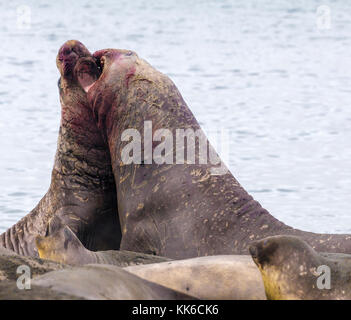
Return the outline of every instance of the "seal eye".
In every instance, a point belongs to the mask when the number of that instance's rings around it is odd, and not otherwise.
[[[126,56],[130,56],[134,54],[132,53],[134,52],[130,51],[125,54]]]

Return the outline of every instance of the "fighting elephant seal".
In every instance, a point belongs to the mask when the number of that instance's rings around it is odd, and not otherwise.
[[[253,243],[250,248],[250,252],[254,261],[260,270],[264,284],[266,294],[268,299],[277,300],[297,299],[308,300],[331,299],[351,299],[351,255],[332,253],[318,253],[304,241],[297,237],[289,236],[276,236],[260,240]]]
[[[230,172],[223,170],[224,174],[214,175],[212,163],[204,161],[204,155],[197,152],[194,158],[188,148],[192,146],[197,150],[202,146],[194,136],[188,137],[183,135],[179,143],[171,143],[177,135],[177,129],[204,136],[198,123],[176,87],[168,77],[156,70],[134,52],[126,50],[108,49],[96,52],[94,56],[101,65],[102,72],[99,78],[88,90],[88,97],[98,125],[109,146],[117,191],[118,209],[122,232],[121,249],[148,253],[178,259],[208,255],[247,254],[249,243],[255,240],[278,234],[287,234],[300,236],[312,246],[320,251],[351,252],[351,235],[339,235],[317,234],[294,229],[277,220],[246,192]]]
[[[96,264],[109,264],[124,267],[134,265],[156,263],[167,261],[169,261],[169,259],[153,255],[133,252],[116,250],[96,251],[91,251],[85,248],[77,237],[68,226],[65,226],[46,237],[38,236],[36,239],[36,246],[37,246],[40,258],[66,264],[73,265]]]
[[[59,82],[61,109],[61,121],[56,155],[49,190],[36,207],[26,216],[0,236],[0,245],[23,255],[38,256],[34,240],[37,235],[42,236],[66,225],[72,229],[87,248],[94,250],[118,249],[121,236],[118,219],[115,185],[110,162],[109,152],[95,123],[92,112],[87,103],[86,93],[81,87],[88,87],[96,78],[99,72],[94,60],[88,50],[80,42],[72,40],[65,43],[60,49],[57,56],[57,66],[61,75]],[[90,72],[85,72],[86,68]]]

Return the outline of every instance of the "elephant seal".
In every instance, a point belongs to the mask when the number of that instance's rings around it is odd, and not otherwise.
[[[195,298],[190,296],[145,280],[138,277],[116,266],[110,265],[95,265],[93,264],[80,267],[76,267],[69,270],[61,270],[50,272],[36,278],[32,282],[33,285],[47,288],[62,293],[74,296],[79,296],[85,299],[102,300],[108,299],[111,300],[195,300]]]
[[[59,82],[61,109],[61,121],[56,155],[49,190],[34,209],[17,223],[0,236],[0,245],[23,255],[38,256],[34,239],[38,235],[44,236],[58,229],[63,225],[68,225],[88,249],[96,250],[118,249],[121,235],[118,219],[115,185],[111,167],[109,151],[96,125],[91,109],[88,105],[86,94],[82,87],[86,88],[97,78],[99,71],[92,56],[82,43],[72,40],[65,43],[59,50],[56,62],[61,75]]]
[[[209,255],[248,254],[249,242],[269,236],[283,234],[300,236],[312,246],[320,251],[351,252],[351,235],[315,234],[294,229],[277,220],[248,194],[224,165],[221,172],[216,171],[212,163],[205,161],[207,153],[213,154],[212,146],[203,153],[193,151],[204,147],[204,143],[199,142],[205,135],[176,87],[168,77],[155,69],[135,53],[127,50],[107,49],[92,54],[103,69],[100,77],[87,91],[88,99],[99,127],[109,146],[112,166],[116,184],[119,215],[122,233],[121,250],[150,253],[175,259],[181,259]]]
[[[19,290],[17,287],[15,282],[11,281],[2,281],[0,284],[0,301],[9,300],[85,300],[83,297],[71,295],[59,292],[46,287],[32,285],[30,290]]]
[[[318,253],[304,241],[297,237],[291,236],[273,236],[254,242],[250,247],[250,252],[254,261],[260,270],[264,284],[266,294],[268,299],[277,300],[301,299],[304,300],[322,300],[326,299],[330,300],[351,299],[351,255],[332,253]]]
[[[107,264],[116,265],[144,279],[197,298],[208,300],[218,299],[237,300],[260,300],[265,299],[264,289],[260,273],[249,255],[223,256],[213,256],[173,261],[169,259],[157,256],[127,251],[116,251],[112,250],[93,252],[86,249],[67,225],[51,235],[46,237],[37,236],[36,242],[40,258],[70,265],[99,264]]]
[[[213,256],[174,261],[162,257],[140,253],[125,251],[114,251],[114,250],[94,252],[87,250],[69,228],[66,226],[48,237],[37,237],[36,241],[40,258],[71,265],[98,264],[107,264],[116,265],[144,279],[201,299],[254,300],[260,300],[265,299],[264,289],[260,273],[249,255],[223,256]]]
[[[56,270],[61,269],[68,266],[61,263],[57,263],[55,262],[42,260],[36,257],[31,257],[19,255],[12,251],[4,248],[0,248],[0,281],[11,280],[17,280],[21,273],[21,269],[17,269],[22,266],[29,266],[32,278],[43,274],[47,272]]]
[[[223,256],[213,256],[203,257],[144,265],[132,266],[123,269],[147,280],[190,295],[202,300],[265,300],[266,296],[261,276],[259,271],[249,255],[227,255]]]
[[[106,250],[108,251],[96,251],[96,252],[86,249],[77,237],[68,226],[65,226],[46,237],[38,236],[37,235],[36,242],[40,258],[66,264],[73,265],[96,264],[107,264],[116,265],[122,267],[133,265],[155,263],[169,261],[169,259],[157,256],[126,251]]]

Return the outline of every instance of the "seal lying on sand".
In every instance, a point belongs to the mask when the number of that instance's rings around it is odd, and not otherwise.
[[[226,255],[224,256],[213,256],[203,257],[144,265],[126,267],[124,269],[142,278],[190,295],[200,299],[209,300],[265,300],[266,298],[262,279],[258,270],[249,255]]]
[[[90,266],[78,269],[70,266],[40,259],[36,257],[31,257],[19,255],[12,251],[4,248],[0,248],[0,300],[25,299],[25,300],[42,299],[46,300],[51,299],[120,299],[190,299],[189,295],[180,293],[171,289],[163,287],[157,284],[151,283],[129,273],[115,266],[111,266],[112,268],[101,266],[96,267]],[[30,283],[19,278],[24,276],[23,266],[29,267],[27,275],[31,280]],[[24,290],[18,287],[19,284],[23,285],[30,284],[30,290]],[[139,261],[142,261],[143,254],[135,255],[139,257]],[[62,273],[50,272],[62,269]],[[162,259],[156,256],[154,261],[160,260]],[[140,291],[136,290],[140,287]]]
[[[247,255],[203,257],[183,260],[171,261],[167,258],[134,252],[109,250],[109,251],[94,252],[86,250],[68,226],[47,237],[37,237],[38,252],[41,258],[72,265],[81,265],[90,263],[116,265],[122,267],[130,266],[124,269],[146,280],[147,280],[201,299],[219,299],[240,300],[244,299],[259,300],[265,299],[264,288],[260,274],[251,257]]]
[[[289,236],[274,236],[254,242],[250,248],[250,252],[254,261],[258,267],[261,273],[266,293],[268,299],[276,300],[297,299],[309,300],[328,299],[351,299],[351,255],[332,253],[318,253],[309,246],[308,244],[297,237]]]
[[[294,229],[277,220],[246,192],[229,171],[224,174],[214,175],[213,165],[208,161],[204,161],[205,156],[196,152],[195,159],[191,153],[191,145],[196,146],[195,150],[199,150],[199,140],[192,136],[191,132],[204,136],[198,123],[174,84],[167,76],[159,72],[131,51],[112,49],[97,51],[94,56],[103,68],[101,76],[88,90],[88,97],[98,125],[109,146],[117,191],[118,208],[122,232],[121,249],[153,254],[178,259],[209,255],[238,254],[247,254],[249,242],[269,236],[280,234],[298,235],[319,251],[351,252],[351,235],[315,234]],[[188,140],[182,135],[183,143],[171,143],[177,135],[176,129],[188,130]],[[181,165],[182,159],[181,155],[186,155],[186,161]],[[148,134],[153,135],[153,141],[148,140]]]
[[[36,243],[40,258],[70,265],[80,265],[96,263],[97,264],[107,264],[116,265],[122,267],[133,265],[155,263],[169,261],[170,259],[147,254],[124,251],[111,250],[103,251],[91,251],[85,248],[68,226],[66,226],[45,237],[38,236],[36,239]]]
[[[17,273],[18,267],[25,266],[30,268],[31,277],[35,277],[43,274],[47,272],[56,270],[61,269],[68,266],[63,265],[63,264],[50,261],[45,261],[40,259],[36,257],[31,257],[19,255],[12,251],[4,248],[0,248],[0,282],[6,280],[17,280],[21,273],[21,272]]]
[[[32,281],[33,285],[49,288],[55,291],[70,295],[77,296],[87,299],[99,300],[102,299],[127,300],[194,300],[195,298],[190,296],[145,280],[138,277],[116,266],[110,265],[86,265],[88,266],[78,267],[68,270],[60,270],[47,273],[37,278]]]
[[[57,56],[57,66],[61,75],[59,83],[61,107],[62,107],[61,120],[56,156],[49,190],[36,207],[26,216],[0,236],[0,245],[23,255],[38,256],[34,240],[37,235],[42,236],[66,225],[71,228],[86,247],[92,250],[118,249],[121,235],[118,219],[115,185],[110,162],[109,152],[95,123],[91,109],[88,107],[86,95],[82,87],[87,88],[97,77],[99,73],[85,72],[85,69],[91,70],[90,65],[95,63],[89,52],[80,42],[71,40],[65,43],[60,49]],[[79,77],[80,85],[76,82]]]

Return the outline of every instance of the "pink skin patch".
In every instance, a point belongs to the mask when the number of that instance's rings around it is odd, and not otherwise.
[[[116,62],[121,66],[123,66],[124,55],[125,54],[112,49],[104,49],[102,50],[96,51],[93,55],[94,58],[100,60],[100,63],[103,64],[105,59],[105,57],[109,59],[113,59]],[[128,88],[129,81],[134,75],[136,70],[135,65],[128,70],[128,69],[121,68],[121,72],[125,73],[125,84]],[[92,86],[92,85],[87,89],[89,90]]]
[[[96,78],[87,73],[84,73],[80,74],[78,79],[80,84],[84,90],[86,92],[90,91],[89,90],[94,84],[96,80]]]
[[[93,61],[89,60],[83,61],[85,60],[78,62],[75,71],[78,80],[81,86],[84,90],[86,92],[90,91],[89,90],[94,84],[98,78],[99,73],[96,65]],[[86,59],[88,58],[83,58]]]

